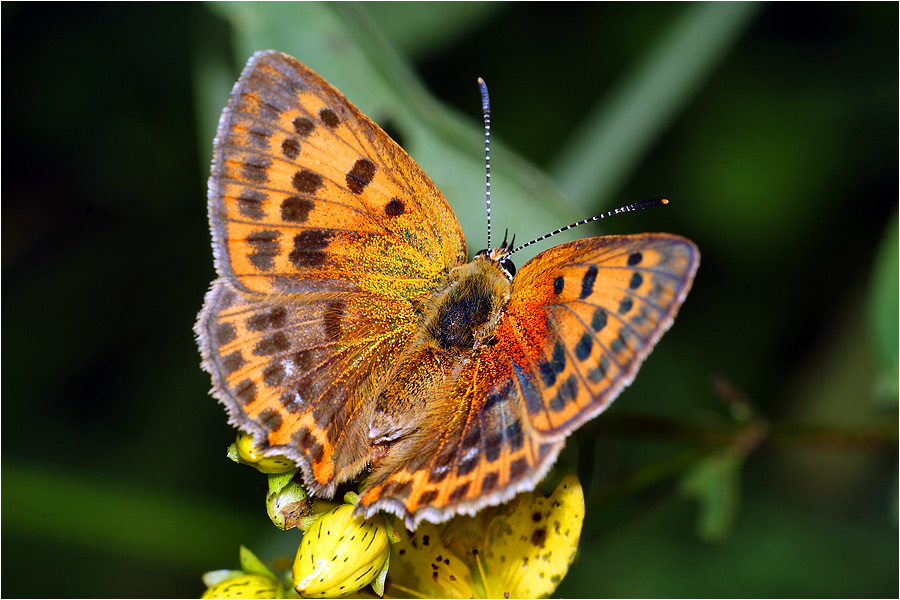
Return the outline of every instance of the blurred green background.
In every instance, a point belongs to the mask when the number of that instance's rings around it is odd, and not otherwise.
[[[267,560],[291,551],[298,537],[274,531],[263,512],[264,478],[224,458],[233,433],[211,397],[190,329],[213,274],[204,189],[215,123],[244,61],[258,48],[279,48],[310,65],[397,138],[444,192],[463,224],[472,252],[484,247],[483,168],[478,75],[490,85],[493,113],[494,227],[527,240],[572,221],[634,201],[667,196],[670,206],[618,217],[560,240],[609,232],[669,231],[694,239],[703,254],[698,279],[674,326],[615,405],[571,438],[559,466],[579,472],[588,498],[580,553],[557,596],[897,597],[898,593],[898,5],[880,4],[456,4],[6,4],[2,5],[3,58],[2,365],[2,595],[7,596],[199,596],[203,571],[235,566],[241,542]]]

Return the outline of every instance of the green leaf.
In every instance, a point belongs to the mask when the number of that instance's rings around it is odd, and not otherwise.
[[[889,224],[876,257],[869,291],[868,306],[868,314],[869,336],[877,363],[878,372],[873,391],[876,400],[896,404],[898,400],[898,362],[900,350],[898,346],[898,333],[900,326],[900,279],[897,275],[900,271],[898,229],[898,217],[896,213]]]
[[[269,494],[276,494],[281,491],[284,487],[290,483],[299,469],[295,469],[290,471],[282,473],[267,473],[268,489]]]
[[[696,525],[698,536],[707,541],[722,541],[729,536],[733,528],[738,511],[740,491],[740,469],[743,459],[735,452],[729,450],[704,458],[686,474],[682,482],[682,490],[687,496],[695,499],[699,506],[699,513]]]
[[[233,461],[233,462],[241,464],[242,461],[238,452],[236,443],[233,443],[228,446],[226,453],[227,458]]]
[[[388,553],[388,556],[375,578],[371,581],[370,585],[378,596],[381,597],[384,595],[384,591],[387,573],[388,573],[390,562],[390,556]]]
[[[267,568],[263,562],[258,559],[254,553],[241,544],[240,549],[240,564],[243,571],[249,574],[263,575],[271,578],[277,580],[274,574]]]

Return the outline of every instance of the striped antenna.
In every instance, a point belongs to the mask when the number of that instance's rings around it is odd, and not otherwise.
[[[487,87],[483,79],[479,77],[478,83],[481,96],[485,135],[485,152],[486,174],[486,197],[487,219],[487,248],[491,250],[491,193],[490,170],[490,102]]]
[[[512,250],[508,253],[511,255],[531,245],[568,230],[582,225],[608,217],[616,214],[640,210],[669,203],[667,199],[651,199],[621,207],[611,211],[580,221],[571,224],[539,237]]]

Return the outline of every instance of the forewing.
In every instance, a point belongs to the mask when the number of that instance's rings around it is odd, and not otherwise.
[[[506,315],[499,329],[501,339],[512,342],[508,350],[518,368],[528,373],[531,393],[524,398],[533,429],[550,439],[559,439],[598,414],[632,381],[639,367],[661,336],[670,326],[690,288],[699,263],[699,252],[690,240],[667,234],[642,234],[629,236],[605,236],[566,243],[539,254],[522,268],[515,277]]]
[[[304,280],[335,280],[352,282],[357,288],[398,296],[417,296],[426,293],[448,266],[464,262],[467,253],[458,221],[439,190],[403,150],[329,84],[294,58],[272,51],[254,54],[235,86],[219,123],[209,187],[209,210],[218,273],[232,282],[236,289],[266,293],[303,289]]]

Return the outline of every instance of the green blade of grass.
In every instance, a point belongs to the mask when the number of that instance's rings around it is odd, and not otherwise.
[[[648,53],[643,63],[627,71],[630,75],[610,92],[584,120],[555,159],[551,172],[566,194],[579,206],[604,205],[627,178],[641,158],[726,55],[728,50],[752,21],[761,7],[754,3],[723,3],[711,2],[687,5],[684,14]]]

